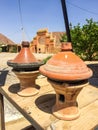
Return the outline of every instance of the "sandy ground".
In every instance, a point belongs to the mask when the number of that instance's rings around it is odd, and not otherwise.
[[[5,114],[6,130],[34,130],[33,127],[29,127],[30,125],[30,124],[16,109],[12,106],[13,105],[9,103],[7,99],[4,99],[5,113]],[[7,65],[7,61],[11,59],[14,59],[16,57],[17,53],[0,53],[0,60],[1,58],[0,63],[0,85],[2,86],[7,85],[11,86],[10,85],[17,82],[18,83],[19,81],[16,76],[12,71],[12,68]],[[46,58],[49,54],[44,55],[42,54],[34,54],[37,59],[42,59]],[[3,76],[2,77],[2,72],[4,72]]]

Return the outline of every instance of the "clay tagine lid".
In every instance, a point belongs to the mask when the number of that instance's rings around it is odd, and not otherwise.
[[[89,68],[87,66],[80,58],[71,51],[72,49],[72,48],[71,46],[69,51],[69,47],[67,44],[68,44],[67,42],[66,47],[66,51],[60,52],[59,53],[55,55],[47,61],[47,63],[39,68],[40,72],[44,75],[53,80],[62,81],[76,81],[83,80],[87,79],[92,76],[92,70]],[[68,49],[67,47],[68,46]]]
[[[61,45],[61,51],[72,51],[73,50],[72,47],[71,42],[62,42]]]
[[[29,46],[29,42],[25,41],[23,41],[22,44],[22,48],[18,55],[12,60],[10,60],[6,63],[10,66],[13,67],[14,70],[35,70],[39,69],[40,65],[43,65],[43,62],[42,61],[38,61],[35,57],[31,52]]]

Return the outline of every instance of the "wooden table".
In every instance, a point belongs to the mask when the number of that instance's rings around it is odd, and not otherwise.
[[[75,120],[71,121],[66,121],[60,120],[56,118],[52,115],[51,109],[55,102],[55,93],[53,89],[49,83],[48,83],[46,78],[41,78],[43,79],[37,79],[36,82],[40,87],[39,94],[36,95],[31,97],[22,97],[16,94],[19,89],[19,84],[14,84],[10,86],[4,86],[0,87],[0,109],[1,117],[0,115],[1,121],[1,130],[5,130],[4,113],[4,109],[3,96],[7,98],[10,103],[28,120],[37,130],[46,130],[44,129],[51,130],[90,130],[94,130],[94,126],[95,128],[98,124],[98,88],[94,87],[93,85],[89,85],[82,90],[79,95],[77,100],[80,109],[80,113],[81,113],[79,118]]]

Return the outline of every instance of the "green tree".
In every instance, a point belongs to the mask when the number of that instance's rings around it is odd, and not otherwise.
[[[87,18],[86,20],[86,24],[85,24],[81,27],[79,23],[77,26],[72,27],[72,24],[70,30],[72,42],[73,49],[76,54],[80,56],[83,60],[98,60],[98,22],[94,22],[93,19],[88,20]],[[64,41],[62,40],[66,39],[66,34],[65,34],[61,37],[60,41]]]
[[[79,25],[73,27],[71,30],[72,41],[74,50],[82,59],[87,60],[94,60],[98,59],[98,22],[94,22],[93,19],[88,20],[87,18],[86,21],[87,23],[81,27],[80,28],[80,24],[77,24]]]
[[[60,42],[66,42],[67,41],[67,37],[65,32],[62,36],[61,34]]]

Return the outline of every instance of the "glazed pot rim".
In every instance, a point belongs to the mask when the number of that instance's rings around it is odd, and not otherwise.
[[[23,69],[28,68],[34,68],[39,67],[45,63],[42,61],[33,62],[27,63],[17,63],[12,61],[14,60],[8,60],[7,63],[7,65],[12,67],[15,68],[25,68]]]
[[[63,84],[67,83],[65,84],[70,84],[70,87],[75,85],[79,85],[82,84],[80,85],[84,84],[88,84],[88,79],[78,80],[71,80],[73,81],[69,80],[64,80],[52,79],[47,77],[47,79],[48,81],[56,84],[61,84],[59,85]]]

